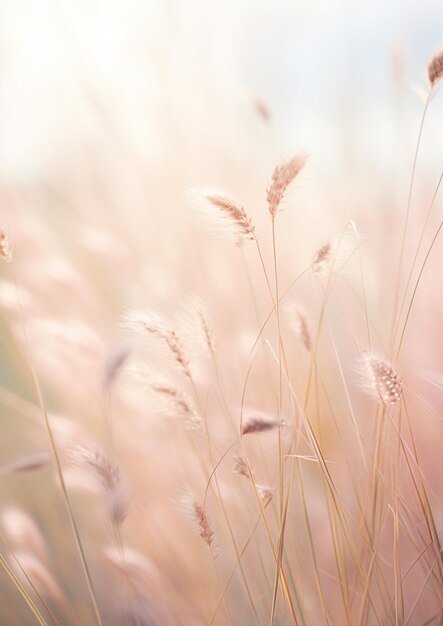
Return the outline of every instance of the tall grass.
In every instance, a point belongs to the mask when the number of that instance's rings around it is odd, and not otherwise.
[[[435,182],[423,216],[413,200],[425,145],[423,132],[443,70],[442,53],[435,54],[428,67],[429,86],[413,154],[410,179],[404,181],[406,205],[391,215],[394,246],[384,250],[377,240],[383,233],[383,219],[357,210],[344,222],[338,212],[324,225],[309,219],[304,204],[313,186],[322,184],[303,152],[270,168],[268,180],[257,178],[250,193],[233,180],[245,203],[226,191],[194,188],[190,179],[180,189],[180,211],[171,209],[165,184],[154,198],[147,192],[142,201],[150,205],[149,219],[129,205],[101,214],[94,190],[67,180],[60,198],[41,193],[50,210],[60,202],[74,207],[68,225],[54,215],[36,218],[35,208],[42,200],[36,189],[29,197],[12,188],[13,203],[1,207],[0,256],[2,260],[0,291],[5,371],[0,391],[3,425],[0,554],[1,624],[213,625],[304,626],[426,625],[443,623],[442,488],[439,460],[443,417],[440,412],[442,380],[431,354],[434,341],[440,350],[441,330],[425,308],[440,308],[432,290],[439,278],[435,263],[442,224],[435,216],[441,177]],[[173,187],[174,170],[163,174]],[[269,125],[269,114],[261,114],[260,123]],[[120,182],[127,191],[130,176]]]

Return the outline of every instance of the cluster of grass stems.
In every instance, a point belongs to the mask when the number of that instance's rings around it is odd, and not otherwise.
[[[432,96],[443,73],[443,55],[435,54],[429,66],[429,86],[419,130],[403,221],[392,301],[385,306],[391,330],[383,338],[369,313],[364,278],[364,241],[353,222],[345,226],[313,254],[311,263],[285,284],[282,280],[279,221],[289,187],[295,187],[310,163],[302,153],[276,167],[266,192],[270,247],[263,246],[248,211],[222,191],[193,191],[192,202],[198,204],[211,228],[229,235],[249,279],[256,323],[243,364],[243,375],[237,390],[227,390],[230,364],[219,359],[223,338],[200,300],[190,302],[186,325],[199,340],[200,367],[195,367],[192,352],[178,327],[163,316],[143,309],[129,309],[120,319],[122,346],[105,361],[99,401],[103,417],[102,442],[63,440],[55,433],[46,398],[57,393],[50,381],[41,382],[15,267],[17,258],[13,240],[2,230],[0,245],[5,275],[15,286],[17,345],[34,399],[26,400],[2,387],[0,402],[46,430],[47,448],[12,461],[2,470],[2,481],[51,466],[59,487],[52,494],[64,507],[57,513],[66,520],[62,542],[74,548],[78,565],[70,578],[59,582],[52,573],[48,547],[41,551],[37,523],[13,510],[0,533],[0,561],[7,596],[15,591],[16,623],[63,624],[213,625],[218,624],[269,626],[288,624],[299,626],[427,625],[443,623],[443,563],[438,495],[430,488],[414,433],[417,417],[424,411],[443,421],[403,378],[402,350],[420,284],[443,224],[433,232],[427,249],[423,248],[440,185],[438,180],[412,255],[406,252],[422,133]],[[140,379],[151,395],[151,407],[165,402],[168,414],[175,416],[176,456],[192,457],[192,470],[179,471],[176,459],[170,493],[129,493],[119,465],[128,466],[128,474],[166,472],[156,464],[132,465],[119,450],[120,427],[115,424],[114,387],[137,386]],[[364,322],[364,333],[350,331],[355,356],[352,374],[339,355],[340,346],[327,310],[350,263],[359,268],[360,282],[357,297]],[[98,516],[84,513],[65,472],[78,475],[105,505],[107,550],[86,537]],[[151,572],[150,510],[155,510],[155,498],[162,498],[170,515],[156,541],[166,545],[178,531],[185,544],[175,567],[171,554],[161,563],[157,549]],[[311,281],[321,302],[315,317],[291,307],[288,320],[287,306],[301,281]],[[261,273],[261,284],[249,276],[252,254]],[[132,517],[142,516],[136,505],[137,499],[149,501],[141,520],[131,526]],[[51,544],[50,519],[46,520],[45,543]],[[332,441],[339,441],[341,453],[335,458]],[[150,541],[141,541],[142,528],[147,529]],[[81,587],[80,601],[71,586]],[[237,293],[240,314],[244,296]],[[108,559],[97,559],[100,549]]]

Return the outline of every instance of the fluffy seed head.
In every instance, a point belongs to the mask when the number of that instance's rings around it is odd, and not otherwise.
[[[161,381],[152,383],[152,389],[154,390],[170,401],[174,409],[174,415],[185,420],[187,428],[194,430],[202,428],[202,421],[189,399],[181,390],[176,388],[166,381]]]
[[[128,508],[128,497],[123,485],[119,468],[109,460],[104,451],[97,447],[98,446],[78,446],[72,450],[71,457],[76,465],[90,472],[92,477],[103,491],[108,501],[111,517],[116,524],[122,523],[127,516]]]
[[[134,581],[141,580],[147,577],[151,578],[157,575],[157,571],[155,565],[139,552],[131,548],[125,547],[123,552],[116,546],[110,545],[103,548],[102,552],[109,562],[113,564],[116,568],[129,577]]]
[[[45,541],[39,528],[32,518],[24,512],[18,509],[13,508],[9,508],[1,511],[1,524],[10,541],[13,542],[16,546],[25,551],[31,552],[36,555],[42,560],[46,560],[47,556],[47,550]]]
[[[332,270],[336,271],[341,269],[344,264],[358,247],[362,240],[362,236],[358,231],[354,222],[350,221],[342,231],[332,237],[332,239],[324,244],[317,250],[312,263],[312,268],[315,274],[327,275]]]
[[[250,479],[250,475],[247,462],[246,461],[243,456],[236,456],[234,460],[233,471],[237,474],[243,476]]]
[[[166,345],[174,359],[187,377],[191,379],[191,374],[189,366],[189,361],[184,351],[181,340],[177,332],[163,320],[160,316],[155,313],[139,310],[129,310],[123,316],[121,325],[124,330],[132,334],[144,336],[151,336],[163,341]]]
[[[288,187],[304,167],[307,159],[307,155],[301,154],[293,157],[288,161],[276,167],[273,172],[271,184],[267,191],[267,199],[269,211],[272,217],[275,217],[281,202]]]
[[[206,309],[203,305],[197,305],[195,311],[199,324],[199,325],[203,334],[206,345],[210,353],[213,354],[215,351],[215,344],[212,325]]]
[[[63,598],[63,594],[58,584],[46,566],[37,558],[28,552],[20,552],[15,554],[15,558],[10,559],[12,567],[16,571],[17,575],[25,581],[29,580],[41,595],[49,597],[60,602]]]
[[[313,271],[316,273],[324,273],[329,265],[330,260],[331,256],[331,245],[328,241],[320,247],[317,251],[314,258],[313,265]]]
[[[295,330],[301,341],[305,349],[310,353],[312,346],[312,342],[310,328],[308,321],[306,316],[302,310],[296,306],[289,309],[289,312],[292,318],[293,323]]]
[[[400,400],[402,392],[402,382],[400,377],[392,365],[384,359],[372,354],[366,354],[363,359],[366,370],[366,379],[365,381],[367,389],[379,398],[385,404],[393,404]]]
[[[0,469],[0,475],[32,471],[42,468],[50,464],[51,458],[49,451],[36,451],[24,456],[17,458],[7,465]]]
[[[257,493],[259,497],[262,501],[266,501],[271,499],[273,497],[274,491],[275,490],[270,487],[265,485],[260,485],[256,484],[256,487]]]
[[[10,262],[12,259],[12,251],[10,246],[9,239],[5,231],[0,228],[0,257],[7,262]]]
[[[207,307],[200,297],[193,295],[187,297],[177,320],[177,324],[186,339],[186,346],[195,346],[200,353],[202,348],[212,354],[215,352],[215,344],[213,326]]]
[[[271,113],[269,108],[266,102],[261,98],[257,96],[254,101],[254,104],[257,112],[264,122],[270,122],[271,118]]]
[[[204,542],[209,548],[215,548],[215,534],[212,528],[207,515],[203,508],[197,500],[194,494],[190,488],[186,488],[180,499],[179,506],[180,511],[183,517],[188,521]]]
[[[217,190],[204,190],[202,191],[193,191],[189,192],[190,196],[197,200],[203,216],[210,227],[216,234],[231,236],[239,246],[245,240],[255,240],[254,227],[251,220],[242,206],[225,193]]]
[[[241,433],[242,435],[267,432],[275,428],[284,426],[284,422],[274,415],[251,410],[247,410],[242,414]]]
[[[434,54],[428,66],[428,78],[432,87],[443,77],[443,50],[440,50]]]
[[[130,350],[128,346],[123,345],[113,349],[107,357],[104,363],[102,381],[103,387],[106,389],[110,388],[117,376],[119,372],[129,357],[130,355]]]

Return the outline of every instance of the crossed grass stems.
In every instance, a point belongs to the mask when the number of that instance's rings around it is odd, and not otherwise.
[[[327,462],[322,453],[320,424],[314,429],[310,407],[314,386],[317,397],[319,384],[326,395],[326,381],[318,362],[318,352],[321,335],[325,325],[325,314],[335,281],[342,268],[330,266],[325,283],[318,281],[322,300],[314,336],[304,397],[301,406],[293,388],[281,328],[281,303],[297,281],[313,267],[307,267],[282,293],[279,282],[276,221],[280,200],[274,211],[270,210],[272,237],[272,264],[273,286],[256,234],[252,237],[258,253],[272,307],[255,340],[243,386],[242,395],[239,440],[254,490],[259,514],[246,543],[239,547],[220,493],[217,471],[222,461],[238,440],[216,461],[207,422],[205,426],[211,470],[207,484],[204,503],[213,479],[217,497],[236,555],[236,564],[224,585],[216,564],[216,555],[212,552],[214,566],[221,595],[207,624],[212,625],[222,604],[225,604],[230,623],[235,624],[225,595],[238,567],[256,624],[262,625],[241,560],[261,523],[262,524],[275,562],[275,574],[272,589],[272,602],[269,624],[273,626],[278,602],[279,588],[293,624],[308,624],[302,595],[298,591],[284,547],[288,510],[294,483],[298,483],[313,565],[315,582],[325,623],[329,626],[334,623],[323,590],[305,490],[303,458],[293,452],[302,438],[309,442],[315,460],[320,468],[344,610],[348,624],[366,624],[371,610],[378,624],[390,623],[392,612],[395,624],[409,624],[426,584],[431,580],[440,599],[443,604],[443,566],[440,541],[429,499],[429,488],[420,466],[406,396],[402,393],[401,402],[394,406],[378,403],[371,484],[369,521],[354,481],[352,485],[360,510],[360,520],[356,523],[342,504]],[[289,449],[285,454],[281,426],[277,427],[279,480],[278,495],[278,534],[273,538],[266,512],[268,502],[263,503],[257,490],[242,433],[243,408],[248,384],[260,341],[278,368],[277,410],[279,421],[284,413],[284,399],[285,387],[295,426]],[[412,204],[413,191],[422,134],[427,111],[439,76],[434,80],[426,97],[415,150],[401,241],[400,255],[394,296],[390,353],[390,361],[395,367],[399,359],[412,309],[425,268],[443,225],[443,221],[439,224],[421,264],[411,291],[411,286],[425,235],[443,177],[442,171],[430,202],[402,295],[402,279],[405,260],[405,245]],[[392,486],[392,503],[388,508],[393,520],[394,596],[387,602],[385,621],[379,614],[370,592],[372,578],[376,572],[377,585],[384,596],[388,596],[387,584],[382,571],[383,559],[376,551],[387,513],[384,506],[383,473],[387,460],[383,455],[382,446],[388,425],[396,435],[395,450],[388,469]],[[45,407],[43,396],[28,347],[24,322],[21,315],[25,344],[25,355],[48,436],[55,466],[88,590],[96,622],[99,626],[103,623],[85,553],[64,479],[58,452]],[[406,510],[407,505],[398,488],[400,460],[405,462],[426,526],[425,548],[421,549],[409,526],[402,523],[419,554],[407,571],[402,574],[400,554],[400,509]],[[404,615],[403,581],[423,558],[429,570],[423,585],[408,615]],[[27,604],[40,625],[48,624],[39,608],[5,558],[0,553],[0,564]],[[365,317],[368,345],[371,350],[373,330],[368,314],[364,287],[363,264],[360,256],[361,282],[361,304]],[[234,419],[227,402],[215,351],[210,352],[224,411]],[[277,354],[263,336],[267,324],[274,316],[276,320],[278,349]],[[357,582],[361,587],[360,602],[355,623],[355,609],[349,593]],[[369,459],[363,446],[347,395],[364,466],[368,468]],[[59,623],[24,571],[23,575],[54,622]],[[206,417],[196,386],[191,379],[194,396],[202,415]],[[351,558],[355,581],[350,581],[346,559],[346,550]],[[409,435],[410,446],[403,435],[402,430],[405,420]],[[361,349],[361,342],[353,335],[356,348]]]

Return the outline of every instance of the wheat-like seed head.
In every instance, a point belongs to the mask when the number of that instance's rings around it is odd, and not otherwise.
[[[268,208],[271,215],[274,218],[279,208],[281,202],[288,187],[303,168],[305,165],[307,157],[304,153],[293,157],[288,161],[276,167],[272,175],[271,184],[267,191],[267,196]]]
[[[436,52],[431,59],[428,66],[428,78],[432,87],[443,77],[443,49]]]

